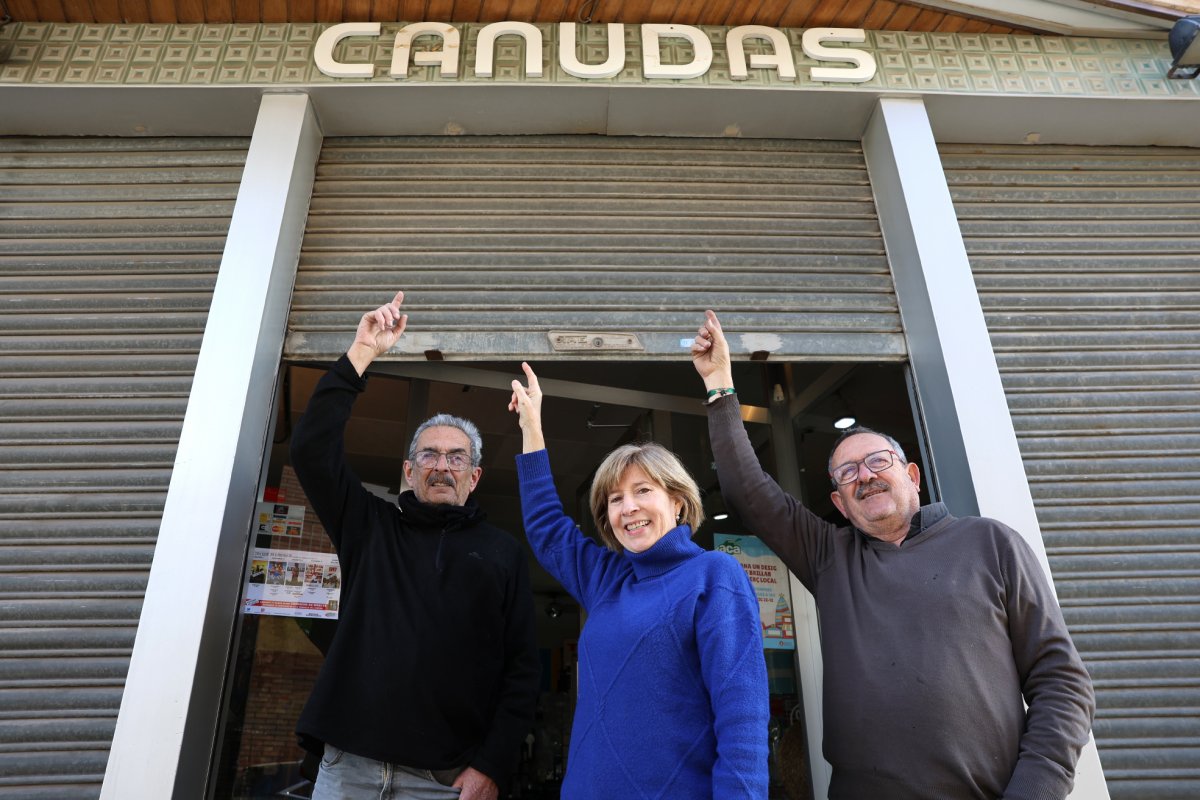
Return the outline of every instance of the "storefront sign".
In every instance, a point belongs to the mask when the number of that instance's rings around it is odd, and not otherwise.
[[[795,649],[795,628],[787,569],[781,560],[759,538],[751,536],[722,534],[714,534],[714,546],[716,550],[728,553],[736,558],[748,574],[758,599],[763,633],[763,649]]]
[[[643,76],[647,79],[681,80],[702,77],[713,64],[712,42],[704,30],[688,25],[640,24]],[[409,64],[437,66],[440,78],[457,78],[462,55],[460,28],[447,23],[422,22],[404,25],[394,37],[389,77],[400,81],[408,77]],[[827,43],[858,43],[867,40],[864,29],[813,28],[804,30],[801,40],[802,53],[822,65],[808,68],[812,81],[861,84],[872,79],[877,71],[874,57],[866,51],[840,46],[830,47]],[[797,75],[793,50],[783,30],[752,25],[730,28],[724,37],[731,79],[747,80],[749,68],[775,70],[780,80],[794,81]],[[478,34],[473,69],[475,77],[487,78],[493,76],[495,41],[500,36],[519,36],[525,41],[525,77],[541,78],[544,46],[541,28],[529,23],[506,21],[485,25]],[[625,68],[624,24],[607,24],[608,57],[602,64],[585,64],[578,59],[576,44],[576,23],[560,23],[558,61],[564,72],[582,79],[612,78]],[[346,63],[333,56],[339,42],[352,37],[379,37],[383,26],[378,22],[357,22],[333,25],[321,34],[314,49],[315,66],[329,77],[370,79],[375,76],[375,62]],[[689,41],[693,54],[690,63],[663,63],[662,43],[673,38]],[[749,39],[764,40],[773,52],[745,55],[745,42]],[[433,37],[427,49],[413,50],[414,38]],[[853,66],[827,66],[840,63]]]

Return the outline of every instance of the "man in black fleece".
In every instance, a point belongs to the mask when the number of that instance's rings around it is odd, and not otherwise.
[[[815,597],[820,623],[823,670],[824,754],[833,769],[828,798],[839,800],[1062,800],[1072,788],[1076,762],[1088,736],[1094,712],[1094,690],[1039,561],[1018,533],[994,519],[952,516],[942,503],[920,506],[920,474],[893,438],[865,429],[851,430],[836,443],[829,462],[833,502],[851,524],[842,527],[822,520],[785,492],[762,469],[744,428],[733,386],[728,344],[715,314],[710,310],[691,348],[692,357],[709,393],[709,429],[722,493],[750,531],[763,539]]]
[[[319,382],[293,435],[291,462],[310,501],[337,550],[343,576],[339,624],[312,693],[300,717],[297,732],[305,749],[323,755],[313,800],[392,797],[401,798],[460,797],[464,800],[495,800],[515,766],[524,738],[532,726],[538,688],[538,665],[531,590],[524,550],[512,536],[488,523],[470,494],[481,478],[479,433],[471,422],[442,414],[418,427],[403,468],[411,488],[392,505],[367,491],[345,462],[344,429],[371,362],[394,346],[406,327],[407,315],[400,314],[403,292],[390,302],[362,316],[352,346]]]

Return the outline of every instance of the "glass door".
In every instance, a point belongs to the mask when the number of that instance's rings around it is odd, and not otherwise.
[[[760,588],[771,696],[771,798],[806,799],[821,770],[808,768],[811,741],[819,741],[820,717],[809,712],[818,683],[806,691],[805,678],[819,658],[819,637],[810,598],[758,544],[722,500],[708,436],[701,384],[689,362],[535,362],[546,393],[545,424],[552,465],[566,511],[591,532],[586,498],[593,471],[614,446],[637,439],[658,441],[678,454],[702,488],[708,520],[695,535],[700,546],[734,551]],[[335,556],[288,463],[290,433],[323,370],[308,364],[286,365],[276,431],[247,563],[243,600],[208,796],[219,798],[308,798],[315,765],[298,746],[293,730],[336,627],[339,574]],[[474,420],[483,435],[483,476],[474,495],[492,522],[524,541],[513,459],[521,444],[515,417],[506,410],[512,379],[520,375],[518,364],[376,363],[366,391],[357,401],[346,435],[348,460],[370,490],[391,498],[403,489],[401,466],[412,428],[433,413],[444,411]],[[862,423],[889,430],[907,446],[913,427],[900,365],[737,364],[735,375],[739,396],[751,419],[746,425],[766,471],[821,514],[831,513],[823,461],[837,432],[832,423],[845,411],[860,414]],[[576,645],[585,617],[575,602],[530,556],[542,674],[536,725],[527,740],[508,798],[555,800],[566,763],[576,683]],[[907,429],[897,432],[892,410],[905,410]],[[472,657],[468,643],[461,657]]]

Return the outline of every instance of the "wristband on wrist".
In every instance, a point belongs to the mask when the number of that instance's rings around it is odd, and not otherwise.
[[[717,398],[729,395],[735,395],[737,391],[732,387],[725,388],[719,388],[708,390],[705,403],[711,403]]]

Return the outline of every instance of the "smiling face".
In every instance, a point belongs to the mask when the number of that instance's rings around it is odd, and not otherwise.
[[[638,466],[632,464],[625,471],[616,485],[607,494],[607,511],[608,521],[619,543],[628,551],[640,553],[648,549],[664,535],[678,525],[677,518],[683,507],[682,501],[671,497],[663,486],[655,482]]]
[[[432,468],[422,468],[412,461],[406,460],[403,466],[405,477],[419,501],[430,504],[465,505],[468,497],[478,483],[482,471],[480,467],[470,467],[462,471],[452,471],[444,454]],[[472,444],[466,434],[457,428],[448,426],[434,426],[422,432],[414,447],[414,453],[428,450],[443,454],[462,453],[470,457]]]
[[[832,502],[850,522],[865,533],[880,540],[900,544],[907,535],[912,517],[920,509],[919,490],[919,468],[913,463],[906,464],[894,457],[892,465],[876,474],[859,462],[856,481],[835,487],[831,495]],[[892,448],[887,439],[872,433],[863,433],[847,437],[835,450],[830,463],[835,467],[864,459],[868,454]]]

